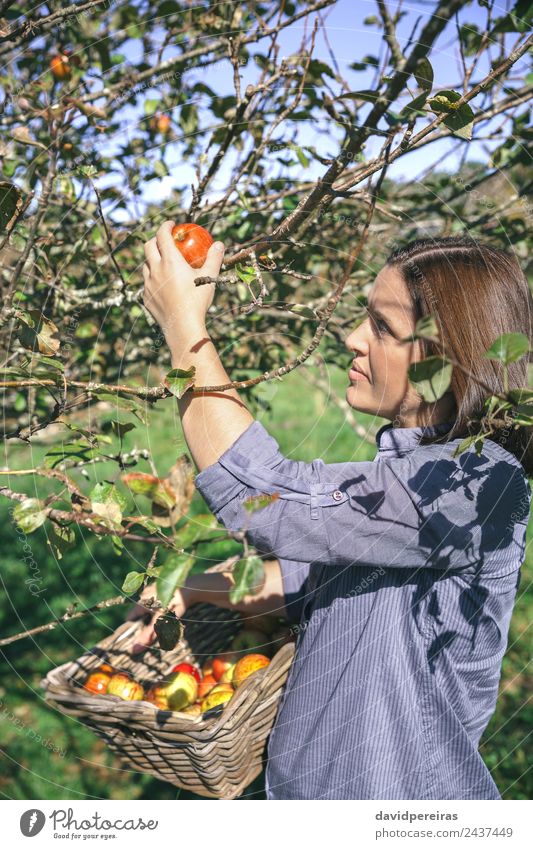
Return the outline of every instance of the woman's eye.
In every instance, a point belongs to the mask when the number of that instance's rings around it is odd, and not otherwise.
[[[378,317],[376,317],[371,319],[378,330],[380,334],[389,332],[388,326],[385,321]]]

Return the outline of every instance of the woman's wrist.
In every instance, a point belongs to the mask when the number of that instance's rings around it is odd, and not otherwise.
[[[195,359],[201,346],[211,339],[205,325],[196,324],[178,333],[169,334],[170,338],[166,339],[170,351],[172,368],[178,368],[185,369],[194,364]]]

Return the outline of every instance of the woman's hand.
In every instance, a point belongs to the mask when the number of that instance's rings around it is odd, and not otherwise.
[[[146,261],[143,267],[144,287],[143,302],[164,333],[167,343],[172,350],[172,343],[179,345],[180,340],[188,341],[192,335],[204,330],[207,312],[213,301],[215,289],[214,283],[196,286],[193,281],[198,277],[209,276],[214,278],[218,277],[224,254],[224,246],[222,242],[214,242],[210,248],[203,266],[194,270],[185,259],[174,243],[171,233],[174,221],[166,221],[159,228],[155,238],[150,239],[144,246]]]
[[[135,643],[132,648],[132,653],[137,653],[144,650],[154,641],[155,635],[155,623],[162,614],[164,610],[158,610],[152,617],[149,623],[138,633]],[[156,588],[155,582],[145,587],[137,603],[127,616],[127,620],[135,620],[141,618],[150,612],[150,608],[145,606],[147,601],[157,599]],[[177,617],[181,618],[192,601],[190,594],[185,587],[176,591],[167,609],[173,610]]]

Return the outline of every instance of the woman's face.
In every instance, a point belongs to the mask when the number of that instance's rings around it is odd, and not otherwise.
[[[422,401],[409,382],[407,375],[409,364],[422,358],[420,343],[416,341],[401,344],[400,340],[412,334],[416,324],[414,310],[407,288],[399,271],[393,267],[385,266],[378,274],[368,294],[367,318],[345,338],[346,347],[353,353],[356,369],[360,369],[362,375],[349,371],[350,384],[346,392],[346,401],[354,408],[360,411],[378,415],[394,422],[396,426],[410,427],[418,424],[418,415]]]

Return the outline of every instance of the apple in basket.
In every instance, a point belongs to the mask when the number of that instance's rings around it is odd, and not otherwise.
[[[178,671],[172,675],[165,689],[169,710],[179,711],[195,702],[198,695],[198,683],[194,677],[186,672]]]
[[[257,654],[247,654],[236,663],[233,671],[232,682],[233,686],[236,688],[251,675],[260,669],[269,665],[270,661],[265,655]]]
[[[103,694],[107,693],[109,684],[112,676],[100,668],[90,673],[83,684],[84,689],[93,694]]]
[[[150,688],[145,695],[144,700],[153,704],[158,708],[162,710],[169,710],[169,708],[166,690],[166,684],[157,684],[150,687]]]
[[[144,689],[142,685],[134,680],[127,673],[116,673],[111,677],[106,694],[119,696],[122,700],[142,700],[144,697]]]
[[[230,683],[218,683],[201,702],[201,711],[202,713],[220,704],[224,704],[230,700],[234,693],[234,689]]]
[[[173,667],[171,671],[172,673],[179,672],[185,672],[191,675],[195,678],[199,684],[201,680],[201,674],[197,667],[189,663],[183,662]]]
[[[227,670],[234,667],[234,666],[239,657],[233,652],[228,652],[217,656],[213,659],[212,666],[212,674],[219,683],[222,677]]]
[[[261,648],[264,652],[270,644],[269,636],[264,632],[260,630],[250,628],[246,628],[239,633],[233,640],[231,644],[231,649],[235,652],[239,652],[239,657],[251,650]]]
[[[198,686],[198,698],[203,699],[213,688],[217,684],[216,680],[212,674],[208,674],[202,679]]]

